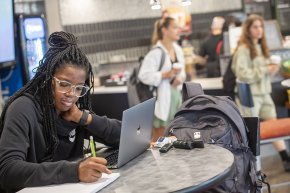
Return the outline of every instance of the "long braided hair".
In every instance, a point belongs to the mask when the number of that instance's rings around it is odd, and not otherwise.
[[[39,67],[36,69],[36,73],[32,80],[30,81],[22,88],[10,97],[3,110],[0,121],[0,136],[2,134],[6,112],[11,103],[18,98],[26,94],[32,94],[39,105],[43,114],[43,131],[47,148],[47,157],[51,157],[59,142],[55,125],[55,116],[54,99],[52,89],[52,78],[56,70],[65,66],[66,65],[71,65],[85,70],[87,75],[85,83],[90,89],[85,96],[78,99],[77,106],[81,109],[87,109],[91,111],[90,96],[90,92],[93,87],[94,83],[92,68],[86,56],[77,46],[77,38],[72,34],[65,32],[55,32],[50,35],[48,41],[50,48],[39,63]]]

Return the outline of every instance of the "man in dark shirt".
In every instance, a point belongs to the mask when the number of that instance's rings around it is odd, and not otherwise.
[[[200,49],[199,54],[201,56],[205,58],[206,60],[207,73],[207,77],[216,77],[220,76],[219,56],[221,51],[222,43],[223,38],[222,29],[224,22],[225,21],[223,17],[214,17],[212,22],[211,29],[211,33],[203,42]]]

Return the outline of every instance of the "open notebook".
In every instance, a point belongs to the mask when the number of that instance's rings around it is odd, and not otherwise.
[[[98,182],[90,183],[70,183],[58,185],[54,185],[38,187],[25,188],[18,192],[19,193],[94,193],[99,191],[106,186],[111,183],[119,177],[121,175],[118,173],[113,173],[109,175],[102,173],[102,178],[97,181]]]

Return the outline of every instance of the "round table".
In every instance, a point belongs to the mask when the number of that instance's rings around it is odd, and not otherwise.
[[[148,192],[152,193],[169,192],[200,192],[221,183],[230,175],[233,168],[234,161],[234,157],[232,153],[226,149],[215,145],[205,145],[206,148],[189,150],[179,149],[172,149],[166,153],[161,153],[156,149],[151,149],[146,151],[142,154],[119,169],[117,170],[113,170],[113,172],[119,172],[120,176],[117,180],[102,190],[102,192],[109,193],[113,192],[118,193]]]

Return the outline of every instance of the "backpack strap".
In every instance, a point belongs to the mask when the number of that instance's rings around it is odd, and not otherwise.
[[[158,70],[159,71],[160,71],[164,64],[165,60],[165,53],[163,49],[160,47],[159,46],[152,48],[151,51],[155,49],[160,49],[162,53],[162,54],[159,67]],[[143,61],[144,60],[144,56],[140,56],[138,59],[139,64],[138,71],[138,73],[140,69]]]
[[[192,97],[199,95],[203,95],[204,93],[203,88],[202,90],[201,84],[197,83],[189,82],[184,82],[182,88],[182,100],[183,102]]]
[[[161,51],[161,58],[158,70],[159,71],[161,70],[164,64],[165,60],[165,52],[161,47],[157,46],[153,48],[152,47],[151,51],[155,49],[160,49]],[[138,60],[139,62],[139,67],[137,72],[136,72],[138,76],[143,60],[144,60],[144,58],[142,55],[141,58],[140,56]],[[156,89],[156,87],[153,88]]]
[[[270,186],[270,183],[265,180],[267,176],[263,173],[261,171],[258,171],[258,174],[257,174],[259,176],[259,182],[256,182],[256,184],[257,184],[256,186],[260,189],[257,189],[257,191],[256,191],[257,193],[261,193],[261,189],[262,189],[260,186],[257,186],[257,185],[260,185],[260,183],[262,183],[266,185],[268,190],[268,193],[271,193],[271,186]],[[259,182],[261,182],[259,183]]]
[[[165,60],[165,52],[161,47],[158,46],[153,48],[152,47],[151,51],[155,49],[160,49],[161,51],[161,58],[158,70],[159,71],[161,70],[164,64]],[[140,62],[139,68],[137,73],[136,71],[136,76],[138,76],[142,63],[144,58],[141,59],[141,61],[139,57],[139,64]],[[156,86],[152,86],[152,90],[153,94],[155,91],[156,95],[156,99],[157,97],[157,91],[156,93],[157,88]]]
[[[250,169],[249,174],[250,178],[250,182],[252,185],[250,191],[252,193],[261,193],[262,191],[263,184],[267,185],[268,193],[271,193],[271,187],[269,183],[265,180],[267,176],[262,172],[256,170],[255,164],[253,160],[250,160]]]
[[[217,44],[216,49],[216,53],[217,57],[220,57],[221,50],[223,43],[223,42],[221,39]]]
[[[164,64],[165,60],[165,51],[159,46],[155,46],[157,47],[153,47],[150,51],[152,51],[156,49],[160,49],[161,51],[161,58],[158,70],[159,71],[161,70]],[[140,56],[138,60],[139,62],[141,68],[142,63],[144,59],[144,58],[142,55],[141,58]]]
[[[163,49],[160,47],[158,46],[154,48],[151,50],[156,49],[160,49],[161,50],[161,54],[162,54],[159,66],[158,70],[159,72],[162,68],[164,64],[165,60],[165,53]]]
[[[227,117],[229,117],[232,122],[238,129],[242,136],[243,144],[248,147],[248,140],[246,132],[247,131],[240,128],[247,128],[244,122],[238,109],[234,103],[230,99],[226,97],[226,98],[219,96],[202,95],[198,95],[189,99],[183,103],[180,109],[175,115],[176,116],[183,113],[184,111],[193,110],[204,110],[210,108],[215,109],[219,111],[224,113]],[[192,105],[193,101],[199,98],[203,98],[211,101],[212,103],[213,104]],[[234,108],[228,108],[229,105]]]

